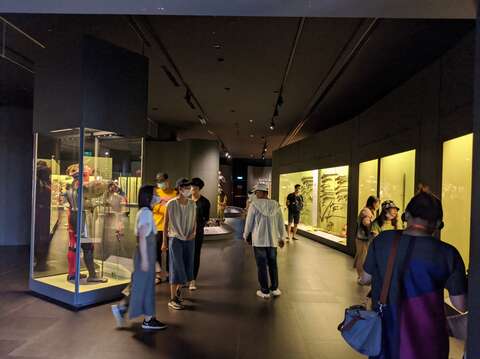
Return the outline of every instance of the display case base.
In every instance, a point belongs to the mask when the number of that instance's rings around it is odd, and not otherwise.
[[[76,309],[120,298],[124,289],[131,280],[118,280],[110,278],[107,283],[97,283],[81,284],[79,293],[75,293],[75,285],[65,280],[66,275],[60,275],[51,277],[35,279],[30,279],[29,284],[30,290],[41,295],[65,304]]]

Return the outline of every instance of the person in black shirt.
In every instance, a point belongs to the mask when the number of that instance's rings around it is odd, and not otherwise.
[[[192,290],[196,290],[196,280],[198,275],[200,263],[201,251],[203,243],[204,235],[204,228],[206,224],[209,220],[210,208],[210,203],[208,199],[201,195],[201,191],[204,186],[204,182],[199,178],[193,178],[191,182],[192,195],[192,199],[196,202],[196,211],[197,209],[196,218],[197,222],[196,231],[195,242],[194,265],[194,280],[190,282],[189,289]]]
[[[287,197],[286,205],[288,209],[288,224],[287,241],[289,241],[291,237],[294,240],[298,239],[295,236],[297,231],[297,227],[300,221],[300,215],[303,208],[304,200],[302,195],[300,195],[300,191],[301,185],[297,183],[294,188],[294,192],[289,194]]]

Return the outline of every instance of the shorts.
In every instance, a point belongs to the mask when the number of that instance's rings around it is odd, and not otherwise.
[[[195,240],[190,240],[185,241],[177,238],[169,238],[169,278],[171,284],[186,284],[194,279],[194,262]]]
[[[288,222],[289,224],[293,223],[295,224],[299,224],[300,220],[300,211],[293,211],[289,210],[288,213]]]

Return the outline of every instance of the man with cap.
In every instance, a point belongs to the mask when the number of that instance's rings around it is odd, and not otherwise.
[[[274,200],[268,199],[268,185],[260,183],[254,187],[254,191],[256,198],[250,205],[248,210],[243,237],[246,240],[249,234],[252,233],[252,241],[257,267],[260,289],[256,293],[259,297],[265,299],[280,296],[281,292],[278,286],[277,250],[277,246],[283,247],[284,243],[283,239],[286,235],[282,212],[279,203]]]
[[[161,200],[152,208],[155,223],[157,228],[157,260],[162,271],[162,251],[161,249],[163,241],[163,234],[165,223],[165,218],[166,206],[169,201],[177,196],[177,191],[172,187],[167,173],[160,172],[156,176],[157,187],[155,193]],[[165,256],[166,261],[165,264],[165,271],[168,278],[169,264],[169,255],[167,250]],[[161,278],[157,278],[157,283],[161,282]]]
[[[177,197],[168,202],[165,213],[165,226],[163,234],[163,238],[162,251],[168,250],[170,259],[169,268],[169,275],[171,298],[168,304],[169,308],[177,310],[184,309],[181,288],[194,279],[194,259],[196,228],[197,224],[196,217],[196,203],[190,198],[191,194],[191,182],[185,178],[181,178],[176,183]]]

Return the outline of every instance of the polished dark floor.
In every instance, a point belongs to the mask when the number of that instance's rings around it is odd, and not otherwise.
[[[157,302],[158,318],[170,326],[165,332],[144,333],[136,320],[129,329],[115,330],[109,304],[102,305],[76,312],[32,296],[27,290],[27,255],[24,250],[0,248],[0,358],[41,358],[58,359],[103,358],[107,359],[158,358],[298,358],[346,359],[362,358],[343,343],[336,329],[342,317],[345,306],[362,301],[366,291],[356,285],[351,258],[341,253],[306,239],[291,243],[279,252],[280,286],[284,294],[276,300],[265,301],[254,296],[257,288],[255,265],[251,249],[235,236],[229,239],[205,242],[198,290],[188,297],[188,311],[172,311],[167,308],[167,287],[164,283],[158,287]],[[237,220],[231,220],[234,227],[241,227]]]

